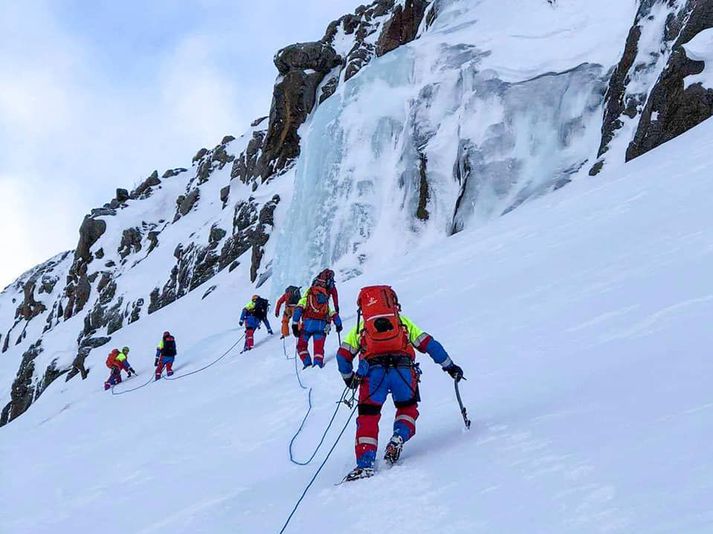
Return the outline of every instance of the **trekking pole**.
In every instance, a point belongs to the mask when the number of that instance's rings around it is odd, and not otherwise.
[[[463,404],[459,389],[459,383],[460,379],[454,379],[454,385],[457,399],[464,422],[466,429],[469,430],[471,426],[471,422],[467,415],[467,410]]]

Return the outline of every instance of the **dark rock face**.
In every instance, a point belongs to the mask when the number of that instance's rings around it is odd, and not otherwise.
[[[157,231],[151,231],[147,234],[147,238],[150,244],[149,245],[148,254],[152,251],[158,246],[159,242],[158,238],[159,232]]]
[[[322,42],[311,42],[307,43],[299,43],[291,45],[280,50],[275,56],[274,63],[281,75],[286,75],[293,70],[314,70],[319,72],[326,73],[341,63],[341,59],[332,47]]]
[[[87,379],[88,371],[85,366],[85,361],[90,352],[94,349],[109,343],[111,337],[103,336],[105,337],[86,337],[80,341],[78,353],[73,362],[72,367],[69,371],[66,380],[66,382],[78,374],[81,374],[82,379]]]
[[[116,190],[116,194],[115,198],[119,203],[123,203],[129,200],[129,193],[126,189],[118,188]]]
[[[179,197],[177,212],[174,218],[175,223],[179,218],[188,214],[199,200],[200,196],[200,189],[193,189],[188,195]]]
[[[643,111],[633,140],[627,150],[626,157],[627,161],[637,157],[674,138],[713,116],[713,89],[705,88],[699,83],[685,87],[685,78],[690,75],[699,74],[705,66],[703,62],[691,60],[686,55],[682,45],[688,42],[700,32],[713,27],[713,2],[702,0],[689,0],[684,11],[685,15],[683,26],[675,43],[666,68],[654,87]]]
[[[88,263],[92,259],[90,251],[91,246],[99,240],[106,230],[106,222],[101,219],[97,219],[90,216],[86,216],[80,228],[80,238],[75,253],[75,261],[80,259]]]
[[[141,310],[145,302],[143,298],[139,298],[133,305],[131,313],[129,317],[128,323],[130,324],[139,320],[141,314]]]
[[[162,176],[162,179],[164,179],[176,176],[182,173],[187,171],[187,169],[183,168],[175,168],[173,169],[169,169],[164,172]]]
[[[137,228],[130,228],[123,231],[122,238],[118,251],[122,259],[126,258],[129,255],[140,251],[142,247],[141,243],[142,239],[141,231]]]
[[[61,369],[57,367],[57,361],[54,359],[46,369],[44,375],[41,380],[37,385],[35,396],[36,401],[52,382],[64,374],[68,373],[69,369]]]
[[[366,6],[361,6],[352,14],[346,15],[330,24],[322,41],[331,44],[339,31],[354,38],[354,44],[344,60],[344,80],[347,81],[355,75],[376,56],[381,56],[415,39],[417,31],[430,2],[426,0],[407,0],[403,7],[396,4],[394,0],[377,0]],[[435,18],[435,11],[431,11],[431,16]],[[372,44],[376,39],[376,45]],[[379,35],[374,39],[375,34]]]
[[[287,168],[300,153],[300,139],[297,130],[304,122],[316,103],[316,89],[330,70],[340,65],[342,60],[331,46],[323,42],[293,44],[279,51],[275,57],[275,64],[282,77],[274,86],[273,99],[263,150],[256,168],[263,181]]]
[[[220,194],[220,199],[223,204],[224,208],[229,198],[230,191],[230,187],[229,185],[222,188],[221,187]]]
[[[152,193],[154,187],[160,185],[161,181],[158,176],[158,171],[154,170],[152,174],[138,186],[135,190],[130,193],[130,199],[139,199],[148,198]]]
[[[211,229],[209,239],[209,243],[213,244],[219,242],[224,238],[227,233],[226,231],[214,225]]]
[[[425,0],[406,0],[404,6],[397,6],[392,17],[385,23],[381,34],[377,42],[376,51],[376,56],[381,56],[401,46],[414,40],[425,13],[428,2]]]
[[[598,154],[599,158],[590,171],[590,175],[595,175],[605,166],[603,158],[626,121],[636,121],[633,139],[627,139],[626,161],[630,160],[658,146],[684,132],[713,115],[713,90],[702,88],[699,84],[684,88],[686,76],[701,72],[703,64],[687,58],[682,45],[686,43],[701,31],[713,26],[713,4],[705,0],[686,0],[683,5],[665,0],[641,0],[633,26],[629,33],[622,58],[612,74],[605,100],[605,108],[601,142]],[[668,15],[660,36],[661,44],[652,47],[651,43],[641,42],[642,31],[647,24],[651,24],[653,9],[668,9]],[[656,69],[663,55],[667,65],[660,74]],[[650,79],[650,85],[641,84],[647,75]],[[638,89],[632,89],[632,80],[636,80]]]
[[[17,318],[21,318],[28,321],[46,311],[46,307],[43,303],[35,301],[34,294],[37,280],[32,278],[26,282],[23,288],[24,299],[21,305],[17,308],[15,316]]]
[[[12,385],[10,402],[5,406],[0,414],[0,426],[3,426],[25,412],[33,401],[35,393],[35,388],[32,383],[35,368],[34,359],[42,352],[41,341],[39,341],[29,347],[23,355],[19,370]]]
[[[233,161],[235,157],[227,152],[226,145],[229,141],[226,142],[215,147],[213,150],[205,152],[202,157],[193,161],[198,163],[198,170],[196,175],[198,180],[198,185],[205,183],[214,170],[220,170],[227,164]],[[224,140],[229,138],[232,136],[227,136]]]
[[[259,158],[263,148],[267,132],[267,129],[253,131],[252,137],[246,148],[234,161],[231,173],[231,178],[239,178],[243,183],[247,183],[262,175],[262,170],[259,166]],[[259,126],[259,123],[253,126],[255,127]]]

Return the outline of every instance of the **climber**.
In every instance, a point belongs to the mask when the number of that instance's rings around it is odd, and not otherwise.
[[[293,315],[295,307],[301,298],[300,288],[296,286],[288,286],[285,290],[284,294],[279,298],[276,304],[275,317],[279,317],[281,306],[285,304],[284,312],[282,317],[281,330],[281,339],[288,337],[290,332],[289,323]]]
[[[128,361],[128,354],[130,350],[128,346],[124,346],[115,359],[122,364],[122,369],[126,371],[129,378],[130,377],[137,374],[135,370],[131,366]]]
[[[110,370],[110,375],[104,384],[104,389],[107,390],[117,384],[122,382],[121,371],[123,368],[123,364],[117,359],[120,353],[118,349],[113,349],[109,354],[106,361],[106,365]]]
[[[314,285],[318,283],[324,286],[332,299],[336,313],[339,313],[338,291],[337,290],[334,277],[335,273],[330,269],[325,269],[319,273],[312,283]]]
[[[359,388],[359,398],[355,449],[357,465],[344,479],[351,480],[373,476],[376,456],[381,408],[390,392],[396,408],[392,437],[387,445],[384,458],[391,465],[398,460],[404,443],[415,435],[419,398],[418,384],[420,371],[415,361],[414,348],[421,352],[425,352],[457,382],[463,378],[463,370],[453,362],[442,345],[400,312],[401,308],[396,294],[390,286],[370,286],[361,289],[357,302],[358,309],[357,324],[347,335],[337,353],[338,368],[347,386],[353,389]],[[354,373],[353,360],[359,354],[358,370]]]
[[[254,346],[254,330],[260,328],[261,323],[265,324],[269,335],[273,334],[267,315],[268,315],[269,304],[268,300],[263,298],[258,295],[253,295],[251,301],[246,304],[242,311],[239,322],[240,327],[245,324],[245,343],[243,351],[251,350]]]
[[[338,333],[342,331],[342,322],[337,312],[333,312],[329,305],[329,294],[324,284],[319,280],[315,280],[315,282],[302,297],[295,308],[292,320],[292,328],[294,336],[298,338],[297,345],[297,351],[304,368],[315,366],[322,368],[324,364],[324,345],[332,320]],[[308,347],[309,338],[313,337],[314,355],[314,362],[312,362]]]
[[[155,362],[155,380],[159,380],[161,378],[164,367],[166,368],[167,376],[171,376],[174,374],[173,365],[177,352],[177,348],[175,338],[167,331],[165,331],[156,349]]]

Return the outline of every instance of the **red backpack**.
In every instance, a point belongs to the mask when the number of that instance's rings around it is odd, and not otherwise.
[[[119,352],[116,348],[109,353],[109,354],[106,361],[106,364],[108,368],[112,368],[116,366],[117,364],[116,358],[119,354]]]
[[[362,288],[357,299],[358,311],[361,318],[357,322],[357,327],[360,331],[360,347],[366,358],[383,355],[413,354],[407,330],[401,322],[399,314],[400,307],[396,293],[390,286],[383,285],[381,286],[370,286]]]
[[[307,295],[307,300],[304,311],[304,317],[309,319],[324,320],[328,320],[330,316],[329,299],[329,295],[327,291],[324,287],[315,285],[309,288]]]

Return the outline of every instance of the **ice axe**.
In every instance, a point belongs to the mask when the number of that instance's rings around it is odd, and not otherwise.
[[[463,377],[458,377],[460,378],[454,379],[454,383],[455,391],[457,399],[464,422],[466,429],[469,430],[471,426],[471,422],[467,415],[467,411],[462,401],[459,389],[459,381],[466,379]]]

